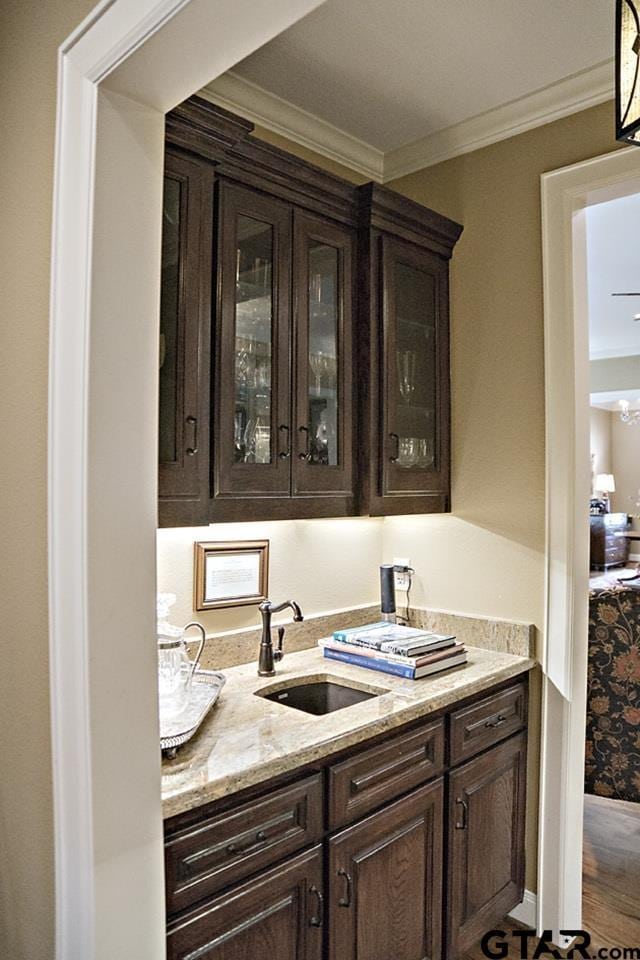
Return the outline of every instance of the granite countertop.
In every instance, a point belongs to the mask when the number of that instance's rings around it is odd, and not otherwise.
[[[227,682],[215,707],[196,736],[179,751],[176,758],[162,763],[162,800],[165,819],[296,769],[440,709],[534,668],[536,660],[469,646],[467,664],[431,677],[411,681],[325,659],[318,647],[288,654],[277,666],[276,678],[259,678],[255,661],[225,670]],[[328,679],[367,691],[381,692],[379,696],[324,716],[314,716],[253,694],[257,691],[284,689],[301,678],[306,682]]]

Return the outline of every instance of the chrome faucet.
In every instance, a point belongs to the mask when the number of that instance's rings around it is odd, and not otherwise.
[[[262,617],[262,633],[259,656],[258,675],[270,677],[275,675],[274,663],[280,661],[284,655],[282,648],[285,630],[284,626],[278,627],[278,648],[274,649],[271,633],[271,618],[273,613],[277,613],[287,608],[293,611],[293,620],[297,622],[303,621],[303,615],[299,606],[295,601],[289,600],[275,606],[267,599],[258,606]]]

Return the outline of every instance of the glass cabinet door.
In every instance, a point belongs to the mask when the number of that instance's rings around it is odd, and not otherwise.
[[[209,166],[168,153],[165,162],[161,273],[159,377],[159,491],[162,521],[196,520],[199,514],[195,502],[206,511],[208,453],[206,439],[208,427],[205,397],[208,386],[207,340],[205,333],[209,323],[210,297],[209,271],[203,268],[203,251],[210,249],[213,196],[212,174]],[[181,505],[168,507],[168,500]]]
[[[215,496],[257,496],[279,494],[288,495],[290,490],[291,431],[289,385],[289,304],[290,212],[287,206],[253,192],[223,183],[220,187],[219,248],[219,311],[215,438],[216,460]]]
[[[448,365],[446,297],[446,264],[432,253],[385,237],[383,241],[384,335],[383,364],[383,434],[381,438],[383,494],[445,492],[448,487],[448,459],[445,448],[448,443]]]
[[[353,413],[352,338],[353,334],[352,291],[353,234],[350,230],[296,210],[294,221],[294,294],[296,339],[296,430],[293,470],[293,493],[301,495],[318,493],[348,497],[352,492],[352,419]]]

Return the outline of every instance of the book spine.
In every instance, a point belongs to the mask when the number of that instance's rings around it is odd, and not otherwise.
[[[359,656],[345,652],[337,651],[333,648],[325,647],[323,651],[325,658],[386,673],[408,679],[415,680],[415,668],[398,663],[380,659],[375,659],[364,656]]]
[[[416,666],[416,662],[415,658],[409,658],[381,651],[376,648],[371,648],[355,644],[350,642],[346,643],[341,641],[330,640],[326,641],[319,641],[319,646],[324,649],[331,649],[338,653],[347,653],[361,660],[364,656],[373,659],[399,663],[412,668]]]

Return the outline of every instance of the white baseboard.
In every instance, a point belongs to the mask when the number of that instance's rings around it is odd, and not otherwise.
[[[537,925],[537,895],[529,890],[525,890],[523,900],[510,912],[509,917],[524,925],[532,929],[536,929]]]
[[[633,562],[640,562],[640,554],[638,553],[630,553],[629,556],[629,560]]]

